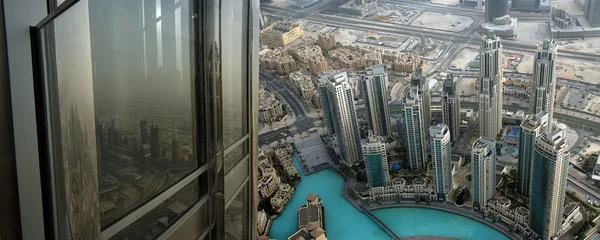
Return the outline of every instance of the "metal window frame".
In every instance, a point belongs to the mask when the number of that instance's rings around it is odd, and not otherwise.
[[[41,29],[81,1],[79,0],[66,0],[55,8],[56,0],[48,0],[48,8],[49,14],[37,24],[29,28],[30,32],[33,82],[35,97],[35,105],[40,167],[40,175],[41,179],[44,229],[46,239],[59,239],[57,225],[54,212],[56,208],[53,189],[54,183],[51,159],[51,150],[49,136],[49,124],[47,102],[45,71]],[[208,164],[199,160],[210,157],[205,137],[200,135],[196,143],[198,147],[196,157],[199,166],[177,182],[162,191],[149,201],[137,207],[131,212],[102,231],[100,238],[107,239],[118,233],[153,209],[161,203],[207,171]],[[202,65],[197,62],[193,50],[190,54],[191,67],[192,89],[195,93],[193,103],[197,109],[194,114],[196,118],[194,125],[201,129],[206,130],[212,122],[203,119],[207,115],[205,105],[214,103],[203,100],[204,92],[213,90],[206,87],[203,78],[198,79],[197,73],[201,74],[205,71],[195,69],[192,65]],[[205,13],[201,9],[198,13],[195,8],[203,8],[195,1],[189,0],[190,4],[189,17],[201,18]],[[189,25],[190,31],[190,46],[200,48],[203,46],[195,46],[195,40],[199,34],[194,31],[195,21],[191,20]],[[197,202],[186,210],[186,217],[196,207],[202,205]],[[200,201],[207,202],[208,196],[201,196]],[[214,230],[214,221],[208,231]],[[166,229],[174,228],[175,224]]]

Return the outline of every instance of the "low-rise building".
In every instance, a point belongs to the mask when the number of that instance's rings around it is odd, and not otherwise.
[[[283,184],[280,184],[275,194],[270,200],[272,206],[274,210],[281,213],[289,201],[292,197],[295,191],[290,185],[286,183],[281,183]]]
[[[357,16],[362,16],[366,14],[371,12],[376,9],[378,4],[377,1],[366,1],[362,4],[356,4],[355,0],[351,0],[346,3],[340,6],[339,6],[337,11],[340,13]]]
[[[369,200],[372,201],[393,200],[422,198],[429,199],[436,199],[436,195],[433,187],[424,180],[419,178],[413,179],[412,183],[407,183],[406,179],[400,178],[394,178],[390,186],[373,187],[369,188]]]
[[[299,61],[305,64],[309,64],[310,60],[313,58],[323,57],[323,55],[322,51],[320,47],[316,45],[308,45],[306,46],[297,48],[292,50],[292,54],[294,54],[298,60]]]
[[[508,225],[513,227],[523,233],[527,236],[531,236],[535,237],[536,235],[529,227],[529,217],[530,211],[526,208],[521,206],[513,207],[512,201],[505,197],[498,197],[500,198],[495,198],[489,201],[486,206],[481,209],[486,217],[495,218],[500,220]]]
[[[309,70],[313,75],[318,76],[319,73],[322,72],[326,71],[328,67],[328,65],[327,61],[324,56],[314,56],[309,59]]]
[[[264,88],[259,88],[259,121],[262,123],[271,123],[279,121],[286,115],[283,104],[278,100],[276,99],[274,94],[270,92],[265,90]]]
[[[289,55],[287,53],[284,49],[280,48],[276,48],[272,49],[267,48],[260,51],[259,54],[259,58],[260,66],[265,69],[270,70],[276,70],[278,74],[286,75],[298,69],[297,68],[296,61]]]
[[[270,220],[268,216],[264,211],[265,210],[259,210],[257,214],[257,228],[258,236],[264,235],[266,232],[268,224]]]
[[[258,182],[258,188],[260,195],[261,198],[263,199],[271,197],[275,192],[280,184],[280,178],[276,176],[275,177],[271,176],[263,176]]]
[[[325,233],[325,231],[323,228],[319,227],[319,224],[315,222],[311,222],[305,227],[298,230],[298,231],[288,238],[288,240],[327,240]]]
[[[371,52],[369,53],[365,53],[363,56],[365,60],[365,68],[368,68],[374,66],[380,65],[383,63],[381,54],[377,52]]]
[[[399,72],[411,72],[415,71],[417,67],[421,64],[421,59],[419,56],[412,53],[399,53],[401,54],[397,54],[393,62],[393,70]]]
[[[320,226],[318,227],[324,228],[324,219],[322,202],[317,193],[310,193],[306,198],[306,204],[302,206],[298,209],[298,228],[300,229],[306,227],[310,223],[316,222]]]
[[[276,46],[281,46],[285,47],[295,40],[303,36],[304,34],[303,29],[301,24],[291,22],[287,21],[279,21],[272,24],[261,30],[260,37],[261,44],[265,45]]]
[[[338,48],[329,52],[330,57],[339,62],[340,66],[343,68],[348,68],[361,69],[365,67],[365,58],[358,52],[353,51],[347,48]]]
[[[291,73],[292,72],[297,70],[296,61],[290,56],[288,54],[277,59],[276,66],[276,70],[278,74],[287,75]]]
[[[334,48],[336,45],[336,40],[334,34],[331,32],[326,32],[319,34],[318,37],[319,44],[322,48],[326,50],[330,50]]]
[[[317,93],[316,89],[311,77],[308,75],[304,74],[300,71],[295,71],[297,72],[292,72],[289,76],[289,78],[293,86],[295,86],[302,97],[305,101],[310,102]]]
[[[299,176],[299,173],[295,166],[292,158],[290,154],[286,148],[279,148],[275,150],[276,156],[285,173],[290,177],[295,176]]]

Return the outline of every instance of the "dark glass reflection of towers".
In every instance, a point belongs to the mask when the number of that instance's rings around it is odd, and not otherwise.
[[[111,127],[109,136],[111,145],[112,144],[115,144],[116,146],[118,137],[117,114],[115,113],[113,113],[111,117]]]
[[[156,159],[160,159],[160,137],[159,130],[158,126],[154,125],[151,126],[150,135],[150,142],[151,154],[152,158]]]
[[[141,156],[140,162],[142,166],[141,167],[142,171],[145,172],[151,170],[152,165],[151,158],[152,160],[151,153],[151,148],[149,144],[140,144],[140,158]]]
[[[181,145],[179,137],[175,134],[172,140],[171,145],[172,159],[173,163],[177,163],[180,161],[181,157]]]
[[[148,125],[147,120],[143,120],[140,122],[141,138],[141,144],[148,144],[149,141],[148,136]]]
[[[102,123],[100,123],[97,118],[96,121],[96,140],[97,160],[98,172],[100,183],[102,182],[102,152],[104,151],[105,147],[105,133],[106,125]]]

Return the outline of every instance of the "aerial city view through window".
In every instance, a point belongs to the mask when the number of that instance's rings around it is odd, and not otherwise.
[[[599,0],[294,0],[261,0],[259,18],[260,26],[258,110],[259,133],[256,229],[258,239],[466,239],[599,239],[600,206],[600,4]]]

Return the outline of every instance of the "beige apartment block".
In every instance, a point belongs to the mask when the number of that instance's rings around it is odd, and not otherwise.
[[[265,45],[276,46],[280,46],[284,47],[288,45],[295,40],[303,36],[304,34],[303,29],[301,24],[284,21],[280,21],[272,24],[265,28],[266,29],[261,30],[260,37],[261,44]]]
[[[326,32],[318,35],[318,40],[319,44],[322,48],[326,50],[330,50],[334,48],[336,45],[336,40],[334,34],[330,32]]]

